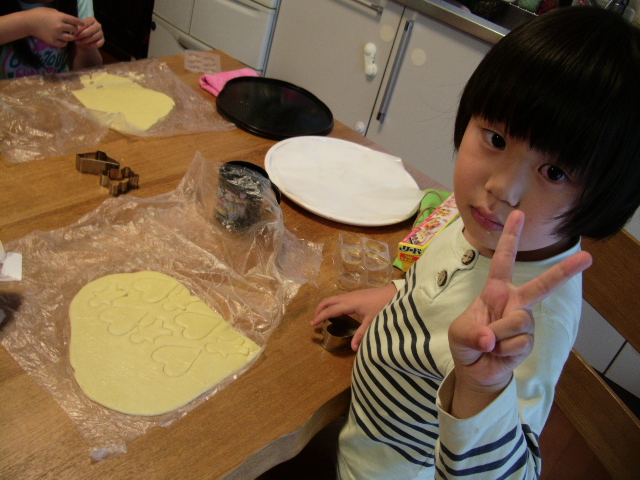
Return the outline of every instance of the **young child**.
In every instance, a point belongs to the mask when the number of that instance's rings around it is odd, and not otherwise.
[[[104,36],[101,25],[94,17],[92,0],[2,0],[0,6],[0,78],[8,79],[31,75],[63,72],[70,70],[102,65],[102,58],[98,50],[104,43]]]
[[[357,314],[362,324],[351,345],[358,350],[352,377],[352,405],[339,439],[338,469],[341,479],[506,478],[537,478],[542,470],[538,440],[552,404],[555,386],[577,334],[581,305],[581,273],[592,262],[589,254],[580,250],[580,237],[605,238],[621,229],[640,204],[640,90],[635,87],[640,76],[640,32],[612,12],[590,7],[568,7],[546,14],[511,32],[488,53],[464,88],[456,121],[454,143],[458,153],[454,177],[454,190],[461,217],[440,234],[402,280],[381,289],[356,291],[323,300],[317,309],[313,325],[342,314]]]

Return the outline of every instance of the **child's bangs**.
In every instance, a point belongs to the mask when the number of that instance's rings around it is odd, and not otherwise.
[[[601,122],[610,117],[611,93],[600,86],[584,88],[585,82],[578,82],[573,79],[575,72],[562,71],[556,68],[542,68],[534,62],[523,61],[524,55],[501,62],[489,70],[493,73],[477,79],[468,95],[470,116],[478,116],[502,126],[508,136],[528,142],[532,148],[555,157],[560,167],[574,176],[581,177],[586,174],[593,157],[603,145],[601,136],[603,131],[610,130]],[[582,89],[576,86],[582,84]]]

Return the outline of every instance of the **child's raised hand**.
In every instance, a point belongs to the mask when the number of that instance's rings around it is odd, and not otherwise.
[[[576,253],[520,287],[516,287],[511,280],[521,232],[524,221],[524,213],[515,210],[508,218],[492,260],[489,276],[481,294],[449,327],[449,343],[455,367],[455,390],[451,413],[460,418],[472,416],[486,406],[504,389],[511,379],[513,370],[529,355],[533,347],[534,335],[534,322],[530,311],[531,307],[542,300],[572,277],[591,266],[591,256],[585,251]]]
[[[375,317],[389,302],[397,292],[395,285],[391,284],[384,287],[362,290],[353,291],[345,294],[326,298],[319,304],[315,312],[314,318],[311,322],[311,325],[316,326],[331,318],[337,317],[341,315],[350,315],[355,314],[358,318],[361,324],[352,339],[351,346],[354,351],[358,349],[364,335],[369,326]]]
[[[76,39],[75,34],[82,25],[82,21],[75,17],[47,7],[39,7],[28,11],[31,19],[30,35],[40,39],[52,46],[60,48],[64,48],[68,43]]]
[[[104,35],[101,24],[93,17],[84,18],[82,25],[76,34],[76,46],[86,49],[94,49],[102,47],[105,41]]]

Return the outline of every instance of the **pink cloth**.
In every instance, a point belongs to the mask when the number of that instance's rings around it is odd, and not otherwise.
[[[216,74],[205,74],[200,77],[200,83],[201,87],[216,96],[217,96],[224,87],[226,82],[234,78],[248,76],[259,76],[257,72],[250,68],[246,67],[241,69],[231,71],[227,71]]]

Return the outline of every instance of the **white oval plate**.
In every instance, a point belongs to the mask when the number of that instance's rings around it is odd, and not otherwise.
[[[287,197],[300,206],[322,217],[342,223],[359,226],[384,226],[401,222],[415,214],[423,195],[413,178],[405,169],[399,158],[344,140],[321,136],[302,136],[284,140],[274,145],[266,154],[265,167],[272,182],[276,184]]]

